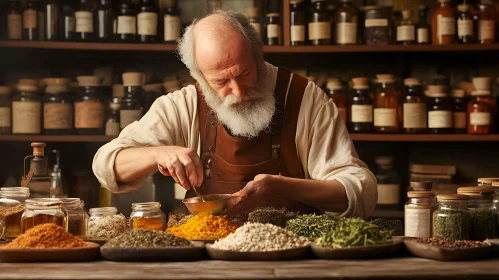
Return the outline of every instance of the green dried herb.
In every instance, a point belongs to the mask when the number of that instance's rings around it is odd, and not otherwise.
[[[393,236],[403,236],[404,234],[403,223],[401,220],[393,219],[387,219],[378,218],[370,220],[367,221],[378,226],[383,230],[392,230],[393,232]]]
[[[465,240],[470,239],[471,217],[469,213],[460,210],[446,209],[438,209],[433,214],[433,237],[440,238],[456,240]]]
[[[320,215],[310,214],[312,215],[301,215],[294,219],[287,221],[286,225],[286,229],[293,232],[297,235],[312,238],[317,238],[321,236],[326,232],[332,230],[335,225],[335,220],[330,216],[326,214]]]
[[[137,229],[127,230],[127,231],[112,239],[107,242],[104,246],[111,247],[171,247],[188,246],[192,246],[191,242],[184,238],[178,237],[168,233],[160,231],[150,230]]]
[[[285,212],[287,211],[284,209],[277,209],[270,207],[266,207],[262,208],[259,208],[248,214],[248,222],[255,223],[260,223],[264,224],[269,223],[281,227],[285,227],[286,223]]]
[[[341,248],[348,248],[360,246],[387,244],[392,243],[392,230],[382,230],[377,226],[366,221],[360,218],[342,218],[336,222],[334,229],[325,233],[315,241],[316,245],[324,247]]]
[[[489,238],[495,238],[495,223],[496,219],[495,214],[492,209],[470,209],[471,220],[471,224],[470,239],[472,240],[481,241],[485,240]]]

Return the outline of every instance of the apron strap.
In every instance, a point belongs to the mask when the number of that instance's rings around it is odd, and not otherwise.
[[[206,154],[214,152],[215,150],[217,131],[217,121],[215,117],[215,113],[210,109],[204,100],[204,96],[196,83],[197,96],[198,112],[199,127],[200,131],[201,145],[202,143],[201,152],[201,159]]]
[[[278,72],[274,94],[275,100],[275,112],[272,118],[271,127],[272,148],[274,149],[279,148],[281,137],[282,123],[284,111],[285,104],[285,100],[291,73],[288,69],[278,68]]]

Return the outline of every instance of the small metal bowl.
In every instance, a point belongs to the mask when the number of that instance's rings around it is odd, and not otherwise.
[[[219,214],[223,212],[226,208],[226,203],[228,199],[231,195],[229,194],[212,194],[208,195],[204,195],[202,196],[205,201],[204,203],[199,197],[194,197],[182,200],[189,211],[191,213],[211,212],[215,214]]]

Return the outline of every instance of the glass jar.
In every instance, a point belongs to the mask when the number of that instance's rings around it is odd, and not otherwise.
[[[56,198],[34,198],[32,199],[27,199],[25,202],[25,210],[21,218],[21,232],[23,233],[37,225],[48,223],[53,223],[62,227],[66,232],[68,229],[68,223],[67,225],[68,218],[66,210],[62,207],[62,203],[60,199]]]
[[[340,115],[341,115],[342,119],[345,123],[348,121],[347,114],[347,99],[343,86],[339,80],[332,80],[327,82],[326,86],[328,91],[328,97],[332,99],[338,109]]]
[[[437,204],[434,193],[430,191],[411,191],[407,193],[408,199],[407,203],[405,204],[404,215],[404,236],[422,238],[428,238],[433,236],[432,230],[433,228],[433,213],[437,208]]]
[[[100,208],[92,208],[89,210],[90,216],[88,222],[87,239],[92,240],[107,240],[115,237],[124,232],[127,228],[127,219],[123,214],[119,213],[116,207],[102,207]]]
[[[489,238],[495,238],[496,234],[495,232],[496,228],[496,219],[493,203],[494,187],[477,187],[474,186],[470,187],[461,187],[457,189],[457,193],[469,196],[468,208],[471,218],[471,223],[470,240],[483,241]]]
[[[18,93],[13,97],[12,108],[12,134],[41,134],[41,107],[42,99],[38,92],[38,89],[36,80],[21,79],[17,87]]]
[[[94,39],[94,22],[92,4],[90,0],[80,0],[77,8],[75,14],[75,39],[81,41],[89,41]]]
[[[492,0],[480,0],[476,13],[477,31],[478,42],[482,44],[493,44],[495,41],[495,15],[496,11]]]
[[[449,195],[437,195],[438,206],[437,210],[433,213],[433,233],[432,237],[457,240],[470,240],[471,222],[471,217],[468,208],[468,196],[456,194]]]
[[[11,117],[12,107],[11,92],[11,88],[7,86],[0,86],[0,134],[11,134],[12,130],[11,131],[12,125]]]
[[[335,19],[336,21],[336,44],[341,45],[352,45],[357,44],[357,34],[359,15],[357,9],[353,7],[351,0],[340,0],[341,5],[336,11]]]
[[[291,0],[290,3],[290,45],[292,46],[305,45],[305,33],[307,21],[306,13],[304,9],[305,4],[303,0]]]
[[[21,234],[21,218],[23,213],[25,209],[24,204],[26,199],[30,198],[30,192],[29,188],[15,187],[5,187],[0,189],[0,220],[4,222],[5,229],[4,236],[5,239],[13,239]]]
[[[156,84],[152,84],[146,85],[144,87],[145,92],[144,103],[144,112],[150,111],[149,110],[154,102],[155,102],[157,98],[161,97],[163,95],[162,90],[162,86],[161,82]]]
[[[423,5],[421,5],[418,10],[419,12],[419,20],[417,24],[416,23],[417,43],[420,44],[430,44],[431,32],[431,26],[427,21],[428,7]]]
[[[149,43],[157,41],[158,30],[158,11],[153,0],[141,0],[141,5],[139,13],[137,15],[137,33],[139,37],[139,41],[143,43]]]
[[[370,93],[368,83],[368,79],[364,77],[352,78],[352,87],[353,91],[350,103],[349,117],[350,131],[354,133],[365,133],[372,132],[373,128],[373,102]]]
[[[436,45],[441,45],[456,44],[456,17],[454,9],[451,6],[451,0],[437,0],[440,4],[434,11],[432,17],[432,43]]]
[[[53,79],[48,79],[47,86],[45,90],[46,94],[44,97],[43,110],[43,126],[45,134],[50,135],[68,135],[72,133],[73,123],[73,105],[71,101],[71,97],[68,95],[69,89],[67,85],[70,80],[59,78],[51,78]]]
[[[124,89],[124,94],[120,111],[120,128],[123,129],[127,126],[135,121],[139,121],[142,116],[143,100],[144,93],[143,92],[143,88],[145,81],[145,76],[143,73],[135,72],[127,72],[122,74]]]
[[[248,8],[247,9],[247,16],[251,24],[255,30],[260,40],[262,39],[261,32],[260,16],[259,9],[255,7],[250,7]]]
[[[496,112],[496,107],[497,107],[495,99],[491,95],[490,90],[476,90],[471,93],[472,97],[467,106],[467,119],[468,127],[467,132],[470,134],[490,134],[494,132],[494,128],[493,117]]]
[[[95,76],[78,76],[77,78],[79,85],[79,92],[74,101],[75,117],[75,129],[77,134],[84,135],[99,135],[103,134],[103,130],[105,111],[104,99],[101,93],[100,83],[102,79]]]
[[[367,45],[388,45],[390,42],[390,30],[388,18],[383,7],[369,6],[365,8],[364,36],[364,43]]]
[[[75,40],[75,36],[76,24],[75,12],[71,4],[64,3],[62,7],[61,23],[61,28],[62,28],[61,32],[62,40],[69,41]]]
[[[463,134],[467,132],[467,103],[464,90],[460,89],[455,89],[452,91],[453,105],[453,121],[454,133],[459,134]]]
[[[397,27],[396,38],[397,36],[397,44],[408,45],[412,44],[416,44],[416,33],[415,26],[411,19],[412,15],[412,11],[410,10],[404,10],[403,9],[402,14],[403,19]]]
[[[374,104],[374,126],[377,133],[398,133],[399,117],[397,113],[399,100],[398,102],[399,95],[394,85],[395,81],[393,75],[387,74],[376,74],[378,86]]]
[[[67,211],[68,217],[68,232],[82,239],[86,240],[87,225],[89,217],[87,213],[84,209],[84,202],[78,198],[62,198],[62,204],[63,208]]]
[[[164,42],[174,44],[180,38],[181,34],[181,21],[175,4],[173,2],[172,5],[165,7],[164,12]]]
[[[32,0],[28,0],[23,10],[23,40],[30,40],[28,41],[38,40],[39,36],[38,17],[38,2]]]
[[[130,216],[130,228],[135,229],[140,229],[155,230],[164,231],[166,228],[166,216],[161,209],[161,204],[158,202],[148,202],[144,203],[132,203],[132,212]]]
[[[404,87],[405,95],[403,101],[403,127],[405,133],[421,133],[425,132],[427,125],[427,109],[426,104],[423,99],[422,87],[418,79],[411,78],[406,78],[404,81],[405,89]]]
[[[22,24],[23,26],[22,14],[19,1],[10,0],[9,3],[9,9],[7,13],[7,39],[12,40],[21,40],[22,38],[23,28]]]
[[[450,134],[454,132],[453,125],[453,115],[452,108],[446,93],[432,92],[427,92],[428,102],[428,132],[434,134]]]
[[[458,44],[467,44],[476,43],[476,39],[474,31],[474,26],[473,17],[471,13],[471,6],[466,4],[461,4],[463,5],[458,5],[458,10],[459,12],[457,18],[457,24]]]
[[[493,204],[494,211],[496,216],[496,238],[499,237],[499,178],[493,178],[498,180],[496,181],[491,184],[494,189]]]
[[[267,45],[281,45],[281,31],[280,18],[280,14],[278,13],[270,13],[266,15],[267,19]]]
[[[118,136],[120,132],[120,117],[121,99],[119,98],[113,98],[111,102],[109,104],[108,114],[106,120],[106,122],[105,135],[110,136]]]
[[[136,18],[137,13],[131,4],[122,3],[119,10],[117,14],[117,40],[123,42],[136,42],[136,25],[137,27]]]
[[[100,41],[111,41],[113,36],[113,19],[114,17],[110,0],[100,0],[95,12],[96,16],[96,39]]]
[[[310,16],[308,26],[308,39],[311,45],[331,45],[331,35],[332,15],[328,9],[329,1],[325,0],[312,0],[310,11]],[[307,21],[304,13],[303,15],[303,21]],[[303,34],[305,33],[303,29]]]
[[[375,162],[377,166],[377,171],[375,175],[377,180],[378,199],[377,204],[377,208],[383,210],[395,210],[400,208],[400,185],[401,181],[400,177],[393,169],[393,164],[394,160],[393,157],[385,156],[379,156],[375,158]]]
[[[48,0],[44,2],[44,8],[43,10],[45,15],[44,24],[45,36],[45,40],[54,41],[59,39],[59,4],[57,0]]]

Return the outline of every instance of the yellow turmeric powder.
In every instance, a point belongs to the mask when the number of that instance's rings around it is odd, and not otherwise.
[[[237,228],[236,226],[227,221],[224,217],[218,216],[213,215],[208,213],[203,213],[196,215],[190,219],[184,224],[179,226],[167,228],[166,232],[173,234],[179,237],[190,239],[216,239],[223,238],[234,232]]]
[[[165,227],[164,228],[163,222],[161,219],[141,218],[134,218],[132,221],[132,228],[135,229],[139,229],[154,230],[163,231]]]

